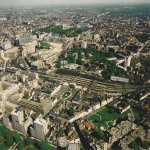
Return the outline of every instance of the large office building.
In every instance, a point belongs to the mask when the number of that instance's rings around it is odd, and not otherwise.
[[[33,123],[33,127],[30,127],[31,135],[36,138],[41,140],[45,140],[45,135],[47,134],[48,130],[48,122],[41,117],[43,116],[40,116],[37,118],[36,119]]]

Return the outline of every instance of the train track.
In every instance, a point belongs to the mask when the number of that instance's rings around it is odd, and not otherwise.
[[[139,85],[127,84],[112,82],[95,80],[84,77],[77,76],[73,75],[63,74],[59,74],[55,73],[51,74],[47,75],[49,74],[38,73],[40,77],[46,80],[62,82],[76,83],[77,85],[88,88],[88,90],[90,85],[90,89],[94,90],[98,92],[114,93],[118,93],[129,92],[136,90],[138,88],[150,88],[150,84],[146,85]],[[16,72],[12,70],[7,68],[7,71],[13,73],[15,73]],[[91,83],[95,83],[91,85]]]
[[[126,84],[110,82],[101,81],[101,82],[96,80],[92,80],[91,78],[91,80],[86,78],[74,76],[72,75],[54,74],[50,74],[52,75],[40,75],[41,78],[50,78],[48,79],[62,82],[69,82],[69,83],[73,82],[83,87],[87,87],[87,89],[90,84],[90,83],[94,81],[94,83],[91,88],[96,91],[100,91],[121,93],[125,91],[128,92],[130,92],[136,90],[138,88],[150,88],[150,85],[140,85]]]

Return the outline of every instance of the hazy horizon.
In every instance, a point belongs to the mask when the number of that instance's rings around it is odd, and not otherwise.
[[[27,5],[59,5],[57,4],[62,5],[69,5],[76,4],[78,5],[83,4],[81,5],[86,4],[84,5],[89,4],[135,4],[146,3],[150,3],[150,0],[125,0],[127,1],[121,0],[104,0],[106,1],[100,0],[77,0],[73,1],[67,0],[24,0],[26,1],[22,0],[0,0],[0,6],[10,6]]]

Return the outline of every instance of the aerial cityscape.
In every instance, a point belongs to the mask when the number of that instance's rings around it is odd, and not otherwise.
[[[150,150],[150,0],[132,0],[124,2],[121,0],[106,0],[106,2],[91,0],[76,1],[72,2],[68,0],[64,1],[60,0],[53,1],[43,0],[28,0],[24,1],[18,0],[0,0],[0,150]]]

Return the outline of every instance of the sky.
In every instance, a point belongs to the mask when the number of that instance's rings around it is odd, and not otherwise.
[[[0,0],[0,6],[5,5],[13,6],[20,5],[39,5],[43,4],[41,5],[54,4],[94,4],[98,3],[103,4],[113,4],[117,3],[121,4],[128,3],[150,3],[150,0]]]

